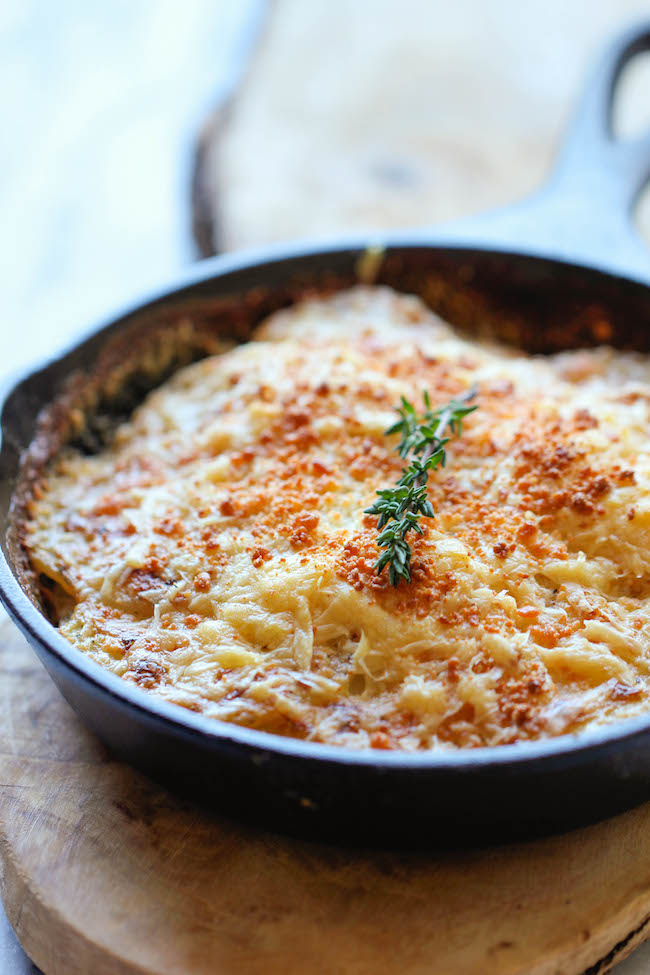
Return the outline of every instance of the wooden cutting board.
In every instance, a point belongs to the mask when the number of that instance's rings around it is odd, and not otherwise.
[[[648,16],[648,0],[500,0],[495,4],[471,0],[308,0],[274,0],[264,36],[245,81],[230,107],[206,120],[194,175],[194,233],[201,254],[278,240],[389,228],[421,227],[515,201],[538,186],[546,174],[587,72],[599,48],[626,24]],[[616,116],[624,133],[647,122],[650,66],[641,59],[631,66]],[[650,204],[641,210],[641,226],[650,238]]]
[[[28,954],[49,975],[388,975],[603,975],[650,931],[650,805],[577,833],[507,848],[435,856],[352,851],[291,840],[236,825],[178,799],[115,760],[80,724],[14,626],[5,619],[0,625],[0,738],[0,819],[1,891],[7,914]]]

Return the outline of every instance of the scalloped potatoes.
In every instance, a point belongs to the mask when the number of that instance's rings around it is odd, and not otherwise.
[[[28,555],[57,609],[61,631],[76,647],[121,677],[186,708],[265,731],[344,746],[415,750],[503,744],[572,732],[646,709],[650,662],[650,363],[646,357],[604,348],[537,358],[459,337],[414,298],[379,288],[357,288],[328,299],[314,299],[273,316],[259,328],[253,341],[184,369],[148,396],[108,449],[92,457],[64,450],[49,468],[25,529]],[[429,496],[437,516],[421,521],[426,533],[413,541],[413,582],[393,588],[374,572],[376,519],[364,514],[379,488],[394,483],[402,469],[393,438],[384,435],[402,393],[419,405],[425,388],[435,406],[473,386],[478,386],[478,410],[467,419],[462,438],[448,444],[448,466],[429,477]]]

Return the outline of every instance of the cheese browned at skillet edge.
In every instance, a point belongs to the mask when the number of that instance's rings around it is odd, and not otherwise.
[[[24,532],[31,563],[55,591],[62,632],[74,646],[117,675],[193,711],[264,731],[350,747],[417,749],[490,746],[563,734],[647,710],[650,654],[650,360],[605,348],[538,358],[460,338],[414,298],[377,288],[357,288],[328,299],[312,300],[277,314],[260,327],[253,341],[184,369],[148,397],[105,452],[89,457],[67,450],[50,467]],[[426,388],[436,406],[475,385],[479,388],[479,409],[467,419],[463,436],[449,444],[447,467],[429,476],[429,496],[437,516],[422,520],[424,535],[413,539],[413,583],[390,587],[386,574],[376,577],[376,518],[364,514],[379,488],[395,483],[402,469],[394,437],[385,437],[401,393],[419,404]]]

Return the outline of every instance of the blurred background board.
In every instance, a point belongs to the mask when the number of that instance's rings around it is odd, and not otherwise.
[[[197,165],[196,224],[198,244],[204,254],[271,241],[351,231],[426,225],[511,202],[535,188],[542,180],[593,56],[610,36],[631,21],[650,14],[647,2],[632,0],[504,0],[495,2],[423,0],[277,0],[255,61],[224,123],[207,122]],[[619,115],[624,130],[648,119],[649,61],[640,58],[632,68]]]

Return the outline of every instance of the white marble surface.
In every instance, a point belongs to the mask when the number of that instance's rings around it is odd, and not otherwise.
[[[189,190],[195,134],[211,106],[231,81],[263,8],[263,0],[112,0],[108,3],[86,3],[80,0],[2,0],[0,7],[0,71],[2,142],[0,153],[0,200],[2,207],[0,255],[3,307],[1,369],[11,369],[60,346],[62,341],[129,298],[158,283],[195,257],[190,236]]]
[[[2,0],[0,7],[0,114],[3,136],[0,152],[0,199],[2,218],[0,241],[0,278],[4,311],[0,332],[0,373],[4,374],[47,354],[114,307],[163,280],[195,257],[190,237],[189,184],[193,138],[208,108],[227,91],[262,12],[264,0],[116,0],[102,4],[71,0]],[[0,912],[0,972],[4,975],[25,975],[36,971],[20,948],[4,916]],[[617,975],[646,975],[650,970],[650,945],[645,945],[617,968]]]
[[[650,942],[646,942],[632,953],[626,960],[622,962],[612,970],[617,975],[647,975],[650,971]]]

